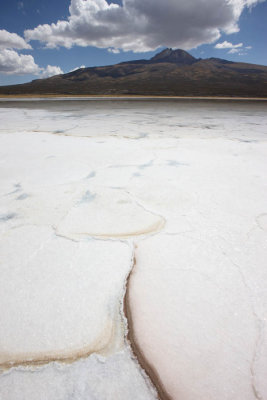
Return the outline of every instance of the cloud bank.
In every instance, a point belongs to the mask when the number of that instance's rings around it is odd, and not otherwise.
[[[32,47],[21,37],[15,33],[11,33],[5,30],[0,30],[0,50],[5,49],[32,49]]]
[[[84,65],[80,65],[82,66],[76,67],[73,69],[68,72],[73,72],[78,70],[81,69],[86,68],[86,66]]]
[[[34,58],[30,55],[22,55],[13,50],[7,49],[3,49],[5,50],[0,50],[0,73],[10,75],[14,74],[21,75],[28,74],[39,75],[40,69],[36,63],[35,64]]]
[[[47,78],[56,75],[62,74],[64,73],[60,67],[56,66],[53,66],[49,65],[44,69],[43,69],[41,74],[41,78]]]
[[[229,54],[247,55],[246,51],[252,49],[252,46],[249,46],[243,47],[243,43],[233,44],[231,42],[225,41],[221,43],[217,43],[214,47],[215,49],[224,50],[229,50],[228,53]]]
[[[220,32],[233,33],[238,31],[238,20],[245,7],[250,7],[264,0],[141,0],[123,0],[122,6],[115,4],[108,4],[106,0],[71,0],[69,10],[70,14],[68,20],[60,20],[50,25],[46,24],[37,26],[34,30],[25,30],[26,41],[35,40],[45,43],[46,47],[53,48],[61,46],[69,48],[75,45],[80,46],[92,46],[109,49],[140,52],[152,50],[162,46],[189,49],[205,43],[211,43],[219,39]]]
[[[243,43],[240,43],[235,45],[227,41],[225,41],[221,43],[217,43],[215,46],[216,49],[234,49],[241,48],[243,45]]]
[[[46,68],[42,68],[37,65],[32,55],[19,54],[16,50],[31,50],[32,48],[24,39],[15,33],[11,33],[5,30],[0,30],[0,73],[8,75],[24,75],[28,74],[37,75],[41,75],[41,77],[46,77],[58,74],[63,73],[60,67],[48,65]]]

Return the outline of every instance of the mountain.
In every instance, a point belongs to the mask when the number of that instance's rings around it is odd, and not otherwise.
[[[165,49],[149,60],[136,60],[109,66],[84,68],[65,74],[55,76],[45,79],[40,79],[24,84],[0,87],[0,94],[21,95],[96,95],[141,95],[164,96],[220,96],[243,97],[267,97],[267,66],[228,61],[217,58],[197,59],[182,49]]]
[[[152,63],[156,63],[169,62],[178,64],[183,65],[190,65],[198,61],[197,60],[196,58],[195,58],[187,52],[183,50],[179,49],[175,50],[170,49],[166,49],[154,56],[150,61]]]

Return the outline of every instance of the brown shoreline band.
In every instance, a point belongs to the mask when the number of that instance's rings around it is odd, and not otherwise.
[[[89,98],[119,99],[137,99],[170,99],[206,100],[224,100],[228,101],[232,100],[235,101],[267,101],[267,97],[258,97],[224,96],[179,96],[147,95],[108,95],[102,94],[104,95],[77,94],[73,95],[69,94],[37,94],[39,93],[31,94],[0,94],[0,100],[8,99],[25,98],[37,99],[62,98],[78,99],[79,98]]]
[[[139,364],[146,373],[150,379],[157,391],[158,396],[160,400],[173,400],[164,387],[159,375],[155,369],[151,365],[146,358],[142,350],[139,346],[135,337],[134,331],[134,327],[129,298],[130,284],[131,277],[133,273],[136,266],[136,259],[134,256],[133,266],[131,271],[129,275],[126,282],[126,289],[123,306],[124,314],[127,319],[128,325],[128,329],[127,338],[129,342],[134,355],[137,359]]]
[[[125,286],[126,289],[123,301],[123,311],[126,318],[128,327],[127,334],[127,339],[131,347],[133,353],[142,369],[146,372],[158,394],[159,400],[172,400],[172,398],[165,389],[158,373],[151,365],[146,358],[142,350],[139,346],[135,337],[133,320],[130,305],[129,294],[131,277],[134,272],[136,265],[136,259],[134,255],[132,268],[127,278]],[[108,344],[104,344],[97,349],[95,348],[86,351],[82,350],[78,351],[75,355],[67,355],[62,357],[58,356],[53,356],[41,357],[37,359],[31,359],[25,360],[19,359],[17,360],[4,362],[0,364],[0,370],[4,371],[18,366],[27,367],[42,366],[52,362],[56,362],[70,364],[84,358],[86,358],[98,351],[104,350]],[[114,332],[113,331],[111,335],[112,337]]]

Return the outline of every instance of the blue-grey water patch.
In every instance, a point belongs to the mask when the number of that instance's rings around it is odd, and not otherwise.
[[[30,196],[26,193],[24,193],[20,195],[15,199],[18,200],[24,200]]]
[[[141,170],[152,166],[154,162],[154,160],[152,160],[147,163],[143,164],[137,167],[140,169],[141,169]]]
[[[87,175],[85,179],[91,179],[95,177],[96,176],[96,172],[94,171],[91,172],[91,173]]]
[[[15,218],[18,215],[15,213],[7,213],[3,214],[0,214],[0,222],[6,222],[10,220]]]
[[[148,137],[148,133],[140,133],[138,137],[134,138],[137,140],[142,139]]]
[[[84,194],[79,203],[81,204],[82,203],[89,203],[93,201],[94,201],[94,200],[96,196],[96,194],[92,193],[88,190],[84,193]]]
[[[12,186],[14,186],[14,190],[6,194],[7,196],[10,195],[15,194],[21,191],[22,189],[22,187],[20,183],[17,183]]]
[[[187,166],[190,164],[184,163],[182,163],[175,160],[167,160],[168,165],[171,166],[176,167],[183,166]]]
[[[237,139],[239,142],[244,143],[258,143],[258,140],[250,139],[252,140],[246,139]]]

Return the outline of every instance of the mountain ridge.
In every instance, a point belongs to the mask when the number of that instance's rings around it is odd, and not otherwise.
[[[24,84],[0,87],[0,94],[11,95],[22,94],[50,95],[48,94],[63,95],[132,95],[173,96],[219,96],[242,97],[267,97],[267,66],[230,61],[218,58],[198,59],[182,49],[175,49],[167,48],[157,54],[149,60],[142,59],[106,66],[82,68],[71,72],[44,79],[39,79]]]

